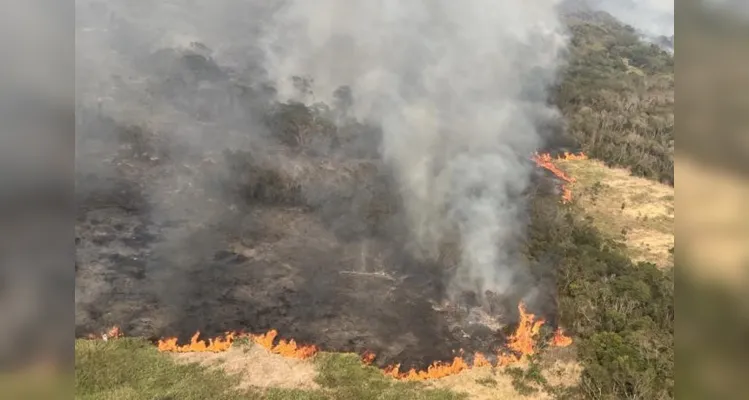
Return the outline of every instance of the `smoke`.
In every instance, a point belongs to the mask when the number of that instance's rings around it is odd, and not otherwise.
[[[130,335],[188,335],[197,330],[209,335],[236,329],[258,331],[270,328],[336,350],[374,349],[383,359],[407,357],[418,363],[449,357],[453,349],[473,347],[484,350],[497,339],[496,330],[479,328],[454,307],[442,312],[446,281],[449,295],[493,293],[491,315],[516,309],[518,299],[551,303],[521,254],[527,220],[527,202],[534,166],[530,157],[543,143],[560,116],[548,101],[547,88],[553,84],[566,42],[554,1],[515,2],[385,1],[160,1],[76,1],[76,192],[79,208],[77,225],[76,328],[79,335],[116,323]]]
[[[154,296],[172,310],[166,314],[179,318],[189,292],[189,273],[202,267],[217,249],[211,246],[218,241],[217,225],[228,219],[239,219],[241,214],[217,183],[230,174],[222,155],[226,151],[260,152],[268,147],[267,132],[259,117],[268,100],[254,94],[251,102],[242,100],[261,77],[251,76],[253,80],[240,88],[229,74],[232,66],[241,75],[252,69],[258,58],[255,36],[265,9],[264,2],[220,1],[199,4],[189,1],[146,2],[85,0],[76,2],[76,191],[80,208],[91,208],[92,198],[105,209],[83,215],[86,220],[76,226],[81,235],[97,235],[106,241],[92,244],[84,240],[78,248],[78,261],[83,267],[76,284],[76,325],[84,327],[96,320],[99,308],[126,307],[119,304],[154,302]],[[132,277],[113,281],[112,276],[121,276],[131,263],[142,263],[149,272],[138,285],[130,288]],[[126,241],[137,241],[147,250],[135,250],[121,239],[113,240],[112,226],[120,226]],[[118,205],[129,214],[112,211]],[[121,259],[107,260],[115,252]],[[130,214],[139,215],[135,222]],[[97,225],[91,219],[104,222]]]
[[[654,37],[664,36],[668,37],[674,35],[674,0],[588,0],[593,8],[599,10],[608,12],[618,19],[649,36]]]
[[[403,2],[399,1],[288,0],[271,16],[260,38],[265,51],[264,66],[278,90],[279,100],[333,103],[335,93],[348,87],[352,101],[351,116],[362,121],[373,121],[383,129],[382,155],[394,174],[404,206],[414,254],[426,260],[439,259],[442,245],[459,238],[461,252],[457,270],[449,286],[454,295],[465,291],[506,293],[525,268],[517,250],[525,227],[525,192],[529,186],[532,168],[527,158],[544,143],[544,136],[540,128],[558,116],[548,104],[546,90],[554,81],[565,39],[554,0],[497,2],[488,0],[465,2],[443,0]],[[299,91],[299,77],[307,78],[305,90]]]
[[[667,50],[673,51],[674,23],[674,0],[568,0],[567,3],[579,3],[579,6],[589,7],[594,10],[607,12],[622,22],[633,27],[642,35],[644,40],[656,43]]]

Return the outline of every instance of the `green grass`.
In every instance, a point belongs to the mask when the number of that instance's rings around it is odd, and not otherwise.
[[[604,235],[592,225],[573,216],[581,210],[557,208],[556,199],[536,198],[534,202],[533,219],[530,229],[530,253],[538,259],[558,259],[556,266],[560,324],[574,337],[578,360],[583,368],[581,384],[569,398],[607,398],[660,399],[673,398],[674,384],[674,293],[673,264],[661,269],[650,263],[634,263],[620,244]],[[525,371],[514,371],[522,380],[518,379],[519,386],[526,386]]]
[[[402,399],[435,400],[461,399],[466,397],[450,391],[441,389],[427,389],[423,384],[416,382],[401,382],[385,377],[376,367],[363,366],[357,356],[352,354],[338,354],[322,353],[315,359],[319,370],[317,381],[321,386],[334,390],[335,394],[334,399],[358,399],[362,400],[373,399],[384,400],[389,399],[398,400]]]
[[[514,367],[509,367],[504,372],[513,378],[512,384],[516,391],[522,395],[530,395],[542,390],[548,393],[552,393],[555,389],[550,386],[542,374],[540,365],[538,361],[537,357],[531,357],[531,362],[526,368]]]
[[[253,399],[276,400],[311,400],[324,399],[347,400],[387,399],[442,400],[460,399],[465,397],[447,390],[429,389],[419,383],[399,382],[384,376],[377,368],[363,366],[356,355],[322,353],[314,358],[319,374],[316,380],[322,390],[268,389],[238,390],[239,377],[229,375],[218,369],[211,369],[195,364],[178,364],[167,354],[159,353],[153,345],[142,339],[126,338],[108,342],[79,340],[75,344],[75,379],[76,399],[97,400],[157,400]]]
[[[219,371],[212,371],[194,364],[188,365],[178,365],[167,355],[159,353],[151,344],[144,340],[127,338],[107,342],[78,340],[75,345],[76,399],[110,399],[115,400],[158,399],[162,400],[245,399],[261,399],[259,393],[236,390],[240,378],[229,376]]]

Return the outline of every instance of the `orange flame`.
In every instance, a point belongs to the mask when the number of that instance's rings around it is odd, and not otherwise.
[[[503,366],[522,361],[523,357],[534,355],[536,342],[535,338],[540,331],[541,326],[546,322],[542,319],[536,320],[535,315],[526,311],[525,305],[521,302],[518,306],[520,316],[520,320],[517,329],[510,337],[508,343],[508,348],[515,354],[498,354],[498,365]]]
[[[546,169],[554,174],[554,175],[565,182],[562,185],[562,203],[569,203],[572,198],[572,192],[568,185],[574,183],[576,180],[568,175],[554,164],[551,155],[547,153],[540,154],[535,152],[533,159],[539,167]],[[588,159],[586,155],[582,153],[576,154],[565,152],[564,155],[557,158],[559,160],[571,161]]]
[[[198,339],[200,333],[196,332],[192,337],[189,344],[179,346],[177,343],[177,338],[172,337],[172,338],[163,339],[158,341],[158,350],[162,352],[176,352],[180,353],[195,352],[222,352],[228,350],[231,346],[235,337],[235,333],[228,332],[224,337],[220,337],[206,341]]]
[[[486,366],[491,366],[491,363],[486,359],[482,353],[476,353],[474,356],[473,368],[478,368]]]
[[[393,377],[400,380],[411,381],[418,381],[441,378],[447,376],[456,374],[469,368],[468,364],[464,361],[462,357],[455,357],[451,363],[436,362],[429,366],[426,371],[419,371],[412,369],[404,373],[399,373],[400,364],[391,367],[387,367],[384,371],[385,375]]]
[[[371,352],[372,351],[368,351],[364,353],[361,358],[363,363],[367,365],[373,364],[372,363],[376,357],[375,353]]]
[[[271,330],[266,333],[259,335],[253,335],[251,336],[254,342],[268,350],[272,350],[274,346],[273,343],[277,335],[277,330]]]
[[[304,359],[308,358],[316,354],[318,351],[317,347],[313,345],[298,345],[293,339],[288,341],[283,339],[281,339],[277,345],[272,345],[278,333],[276,330],[271,330],[265,334],[259,335],[252,335],[252,339],[259,345],[276,354],[291,358]]]
[[[527,312],[524,304],[520,303],[518,307],[520,319],[517,329],[510,337],[507,346],[512,351],[508,353],[501,353],[497,355],[497,366],[505,366],[522,361],[526,357],[536,353],[536,339],[545,321],[541,319],[536,320],[536,315]],[[451,363],[435,362],[425,370],[419,371],[412,369],[404,373],[400,373],[400,364],[387,367],[383,370],[384,374],[400,380],[420,380],[435,379],[450,375],[456,374],[471,367],[466,363],[462,357],[456,357]],[[480,353],[475,353],[472,368],[489,366],[492,364]],[[571,343],[571,338],[560,336]]]
[[[117,326],[112,326],[105,334],[107,338],[114,339],[123,337],[123,335],[119,327]]]
[[[501,353],[503,354],[498,354],[497,366],[507,366],[518,362],[522,360],[521,359],[520,357],[513,354],[507,354]]]
[[[551,345],[555,347],[566,347],[572,344],[572,338],[565,336],[562,328],[560,327],[555,331],[554,335],[551,340]]]
[[[234,332],[227,332],[223,337],[219,337],[205,341],[198,340],[199,332],[194,333],[189,344],[179,346],[176,338],[167,338],[158,341],[158,350],[164,352],[220,352],[227,351],[235,340],[241,337],[249,337],[256,343],[271,352],[286,357],[301,359],[306,359],[316,354],[319,350],[315,345],[299,345],[293,340],[279,340],[278,344],[274,344],[279,332],[275,330],[271,330],[264,334],[254,335],[246,335]],[[525,305],[521,302],[518,306],[520,320],[517,329],[509,338],[507,345],[510,352],[497,354],[496,366],[505,366],[521,361],[525,357],[535,354],[536,339],[543,324],[543,319],[536,320],[536,316],[526,310]],[[493,365],[482,353],[474,353],[472,366],[465,361],[461,350],[460,355],[456,357],[450,362],[435,362],[425,370],[412,369],[406,372],[400,372],[400,364],[383,368],[383,373],[396,379],[408,381],[421,381],[431,379],[436,379],[456,374],[471,368],[478,368]],[[562,328],[558,328],[549,344],[556,347],[566,347],[572,343],[572,338],[565,336]],[[113,327],[100,337],[104,339],[123,337],[119,327]],[[362,362],[367,365],[371,364],[376,357],[375,353],[367,350],[361,357]],[[89,335],[92,339],[97,336]]]
[[[559,159],[567,161],[587,160],[588,158],[583,152],[576,154],[566,152],[565,151],[563,156],[559,157]]]
[[[534,337],[538,335],[541,327],[545,321],[542,319],[535,321],[535,315],[527,312],[523,303],[521,303],[517,306],[520,313],[520,321],[518,327],[513,335],[510,336],[508,346],[512,350],[518,353],[522,356],[529,356],[535,354],[535,341]]]
[[[115,339],[123,337],[123,334],[118,326],[113,326],[106,331],[98,335],[91,333],[85,336],[87,339],[92,340],[100,339],[106,341],[110,339]]]

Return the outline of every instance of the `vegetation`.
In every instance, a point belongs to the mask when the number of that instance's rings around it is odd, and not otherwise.
[[[513,386],[518,393],[522,395],[530,395],[539,391],[539,387],[551,393],[554,390],[548,383],[542,374],[541,367],[536,356],[530,360],[530,363],[527,368],[513,367],[509,367],[504,371],[513,378]]]
[[[349,400],[384,399],[445,400],[459,399],[464,397],[444,389],[426,389],[422,384],[399,382],[385,376],[377,368],[363,366],[356,355],[346,354],[319,354],[314,359],[319,372],[316,380],[322,389],[310,390],[273,388],[264,390],[259,389],[239,390],[240,376],[229,375],[221,369],[211,369],[195,364],[178,364],[170,355],[158,352],[155,347],[143,339],[124,338],[107,342],[101,341],[77,340],[75,346],[75,365],[76,399],[167,400],[213,399],[316,400],[322,399]]]
[[[561,81],[554,93],[555,100],[567,122],[567,132],[584,152],[611,165],[630,168],[633,174],[673,185],[674,119],[674,57],[655,45],[642,42],[631,27],[622,24],[603,13],[570,16],[569,21],[571,39],[569,60]]]
[[[558,270],[559,311],[562,323],[575,337],[579,360],[584,368],[581,384],[573,398],[587,397],[599,399],[618,398],[653,399],[674,398],[674,286],[673,267],[662,270],[650,263],[634,264],[626,255],[622,245],[604,237],[586,220],[575,217],[573,209],[559,210],[553,199],[538,197],[534,205],[534,221],[531,228],[530,253],[539,259],[555,258]]]
[[[661,399],[674,397],[674,287],[673,266],[661,269],[650,263],[633,263],[621,245],[600,232],[573,207],[559,207],[558,197],[538,195],[534,200],[528,254],[540,264],[557,266],[557,285],[561,323],[574,336],[578,359],[584,368],[581,384],[570,392],[555,393],[558,397],[608,399]],[[568,122],[566,130],[584,152],[613,166],[628,167],[634,174],[673,185],[673,89],[673,57],[654,46],[641,43],[633,30],[610,18],[597,14],[570,18],[571,44],[569,63],[553,96]],[[427,389],[423,384],[398,382],[388,378],[375,368],[362,366],[356,355],[320,353],[315,359],[319,389],[239,389],[239,377],[193,364],[178,364],[144,340],[124,339],[109,342],[76,341],[76,397],[83,399],[394,399],[456,399],[462,396],[445,389]],[[355,131],[375,128],[359,126],[337,128],[318,110],[295,104],[278,106],[265,121],[288,147],[308,150],[316,156],[338,148],[365,160],[373,156],[365,150],[376,147],[354,141]],[[247,179],[251,197],[275,202],[296,192],[302,184],[281,185],[285,178],[255,171]],[[507,368],[519,393],[528,394],[551,388],[543,377],[537,359],[526,368]],[[241,154],[234,154],[238,170],[249,170]],[[486,378],[477,383],[484,386],[497,385],[495,380]],[[599,183],[594,194],[603,190]]]
[[[642,177],[634,177],[625,170],[608,168],[601,162],[589,160],[557,161],[558,166],[575,179],[575,183],[571,185],[575,205],[604,237],[620,241],[626,245],[627,255],[634,260],[652,262],[661,268],[673,265],[673,255],[669,250],[674,246],[674,188]]]
[[[534,203],[534,220],[531,230],[530,252],[540,259],[554,258],[558,266],[559,311],[562,323],[575,337],[579,360],[584,368],[581,384],[574,393],[566,393],[571,398],[597,398],[661,399],[674,397],[674,286],[673,265],[660,269],[650,263],[635,263],[630,260],[623,245],[601,232],[588,220],[577,216],[574,209],[559,210],[553,200],[540,197]],[[608,165],[629,168],[633,174],[673,185],[674,123],[674,57],[653,45],[640,42],[633,29],[603,13],[569,16],[571,42],[569,62],[553,95],[567,122],[566,131],[589,156],[602,160]],[[520,386],[527,385],[527,371],[516,372]]]
[[[400,382],[385,376],[381,371],[374,367],[363,366],[358,356],[351,354],[320,354],[316,361],[320,374],[316,380],[325,388],[331,389],[336,395],[329,397],[335,399],[355,399],[359,400],[376,399],[390,399],[394,400],[407,399],[440,400],[460,399],[465,397],[443,389],[426,389],[420,382]]]
[[[83,399],[197,399],[249,399],[258,398],[257,393],[239,391],[234,389],[239,383],[238,378],[232,377],[218,371],[209,371],[196,365],[178,365],[166,355],[159,353],[153,345],[142,339],[123,338],[118,340],[105,342],[97,341],[77,340],[75,344],[75,366],[76,398]]]

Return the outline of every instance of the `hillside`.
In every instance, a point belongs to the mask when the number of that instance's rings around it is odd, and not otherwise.
[[[632,28],[622,24],[607,14],[582,12],[569,15],[568,22],[572,36],[569,63],[554,96],[565,117],[567,133],[583,152],[612,166],[628,168],[633,174],[673,185],[674,179],[674,57],[655,45],[642,42]]]
[[[558,164],[576,180],[571,187],[576,202],[585,218],[608,237],[624,243],[627,247],[629,256],[635,261],[651,262],[661,267],[673,266],[674,230],[674,187],[631,175],[629,170],[606,167],[602,162],[595,160],[559,160]]]
[[[599,383],[603,376],[588,376],[583,368],[593,360],[574,361],[575,349],[594,351],[599,344],[584,339],[585,335],[600,341],[612,315],[607,311],[599,317],[589,314],[586,318],[602,318],[603,326],[572,322],[568,325],[578,334],[575,346],[568,349],[547,349],[530,362],[507,368],[478,368],[422,384],[410,385],[396,383],[376,369],[365,367],[355,354],[345,355],[322,353],[309,360],[296,360],[273,354],[249,342],[238,342],[226,353],[159,354],[155,347],[147,342],[118,339],[107,342],[76,341],[76,370],[84,373],[77,378],[79,393],[89,393],[90,398],[128,394],[129,398],[152,398],[171,393],[186,399],[221,393],[229,398],[311,399],[316,398],[359,399],[379,395],[383,389],[393,398],[449,399],[468,394],[470,399],[516,398],[520,392],[530,399],[544,399],[567,395],[573,397],[586,393],[584,387],[578,387],[582,375]],[[572,187],[573,201],[563,214],[574,215],[572,225],[553,223],[559,218],[537,220],[537,224],[552,224],[557,234],[572,229],[566,236],[571,243],[556,241],[558,247],[575,248],[575,253],[564,252],[564,263],[579,270],[591,256],[609,258],[609,268],[616,265],[610,257],[618,257],[616,247],[597,247],[609,240],[623,240],[619,226],[641,229],[646,235],[673,243],[673,237],[665,234],[672,221],[664,217],[673,203],[672,188],[626,174],[623,170],[609,168],[594,160],[555,160],[556,164],[576,179]],[[634,295],[629,301],[649,302],[669,300],[650,294],[631,292],[640,280],[656,290],[672,290],[658,282],[634,272],[641,268],[627,263],[625,258],[620,258],[622,285],[599,281],[593,269],[584,275],[578,272],[567,276],[587,288],[583,297],[580,292],[566,292],[562,286],[562,317],[574,321],[575,315],[585,310],[581,302],[606,300],[598,296],[617,287],[619,302]],[[648,248],[628,238],[625,253],[647,261],[667,263],[670,258],[669,248],[652,246]],[[630,329],[645,335],[637,320],[629,321],[616,330],[623,333]],[[614,374],[620,366],[598,364],[605,375]],[[115,386],[110,383],[113,374],[126,374],[130,377]],[[642,360],[645,371],[654,371],[648,361]],[[559,200],[549,199],[554,202],[540,203],[540,207],[553,206]],[[602,239],[596,239],[594,227],[601,228]],[[181,383],[185,374],[192,374],[188,384]],[[130,368],[137,368],[144,376],[127,372]],[[163,384],[153,386],[154,373]],[[572,281],[562,279],[559,285],[569,285]],[[621,210],[622,198],[628,205]],[[636,312],[634,306],[624,313]],[[655,302],[654,312],[662,305]],[[629,351],[642,351],[633,346]],[[201,367],[186,364],[197,362]],[[435,387],[442,391],[429,391]],[[656,340],[666,339],[655,335]]]
[[[544,367],[543,375],[534,376],[529,379],[519,378],[517,374],[493,369],[489,367],[479,368],[439,380],[427,382],[400,382],[384,375],[377,368],[363,365],[356,354],[320,353],[310,360],[300,361],[269,353],[255,344],[239,343],[226,353],[197,353],[172,355],[160,353],[146,341],[127,338],[107,341],[76,341],[76,370],[83,374],[77,378],[77,398],[88,399],[113,398],[144,399],[165,398],[196,399],[338,399],[345,400],[372,399],[420,399],[427,400],[516,398],[519,390],[529,399],[551,399],[550,395],[531,386],[544,379],[546,385],[563,388],[574,382],[579,372],[573,364],[557,361]]]
[[[82,175],[76,235],[76,397],[83,399],[487,399],[674,398],[674,323],[673,56],[639,41],[634,31],[603,13],[577,13],[567,17],[573,38],[569,62],[553,95],[566,120],[555,141],[583,151],[590,159],[550,159],[549,169],[537,168],[527,197],[528,227],[520,247],[527,276],[505,299],[489,298],[488,305],[455,304],[445,301],[444,284],[459,262],[454,237],[445,238],[436,261],[426,261],[407,254],[398,200],[386,167],[375,150],[381,137],[377,127],[350,121],[336,124],[336,107],[271,103],[267,89],[238,80],[208,57],[174,51],[155,54],[170,67],[158,72],[156,91],[175,104],[173,113],[200,114],[209,131],[223,129],[220,107],[194,106],[179,100],[204,93],[200,73],[233,96],[228,103],[251,110],[253,121],[260,120],[274,144],[262,149],[213,149],[197,154],[184,147],[163,144],[163,126],[132,126],[90,110],[80,116],[82,138],[112,139],[118,151],[104,162],[107,173]],[[520,307],[531,289],[539,295],[529,314]],[[258,334],[277,330],[286,341],[263,341]],[[559,173],[567,176],[571,202],[565,200]],[[196,329],[213,342],[187,342]],[[154,342],[168,336],[174,340],[160,352]],[[106,333],[113,325],[121,327],[127,337]],[[99,155],[84,155],[81,162],[100,163]],[[180,354],[176,342],[189,346]]]

